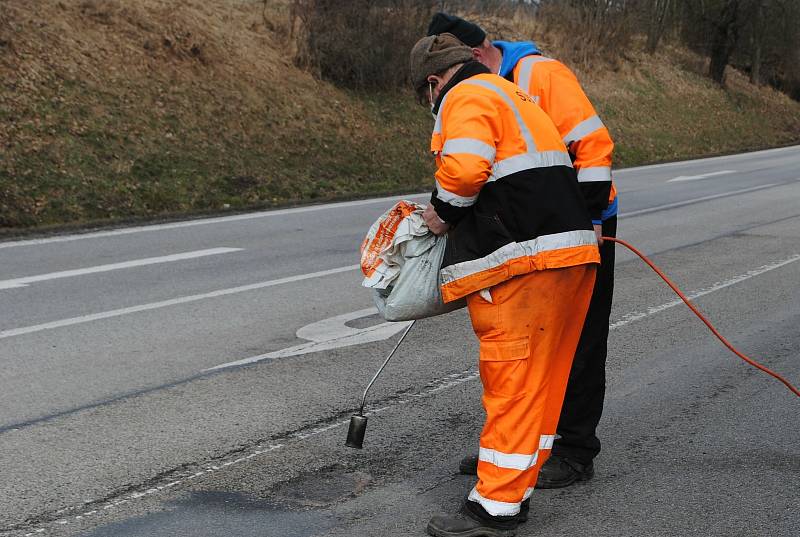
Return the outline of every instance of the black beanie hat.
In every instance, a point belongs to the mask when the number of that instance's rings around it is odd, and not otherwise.
[[[470,47],[478,47],[482,44],[486,37],[485,31],[479,26],[473,23],[467,21],[459,17],[440,12],[434,15],[429,25],[427,33],[428,36],[446,33],[450,33],[454,35],[462,42]]]

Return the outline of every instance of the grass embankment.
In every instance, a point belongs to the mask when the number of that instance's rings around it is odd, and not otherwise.
[[[287,14],[276,7],[262,18],[261,3],[254,0],[62,0],[4,0],[0,20],[0,233],[26,228],[326,200],[429,188],[431,163],[426,151],[431,122],[429,113],[404,92],[368,94],[343,91],[292,67]],[[769,89],[751,87],[741,75],[732,72],[728,91],[716,88],[699,73],[696,58],[679,50],[652,58],[645,55],[628,58],[614,71],[599,69],[579,73],[617,143],[617,164],[623,166],[783,144],[800,141],[800,105]]]
[[[293,68],[279,32],[268,29],[255,2],[235,0],[182,1],[166,0],[120,0],[88,1],[14,0],[4,3],[0,57],[3,103],[0,133],[0,228],[42,225],[317,200],[421,188],[429,169],[423,141],[429,128],[428,117],[406,96],[360,95],[344,92]]]

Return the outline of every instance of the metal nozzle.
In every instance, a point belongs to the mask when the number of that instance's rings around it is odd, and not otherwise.
[[[362,449],[366,430],[367,421],[367,417],[362,415],[354,415],[351,417],[345,446],[357,449]]]

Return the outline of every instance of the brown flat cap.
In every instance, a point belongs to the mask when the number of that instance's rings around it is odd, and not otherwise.
[[[438,35],[423,37],[413,47],[410,56],[410,64],[411,80],[415,90],[425,85],[428,76],[440,73],[457,64],[466,62],[473,59],[472,50],[461,42],[453,34],[446,33]]]

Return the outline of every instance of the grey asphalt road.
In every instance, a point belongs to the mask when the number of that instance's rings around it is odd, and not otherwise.
[[[370,223],[393,203],[394,197],[0,243],[0,535],[109,536],[327,536],[422,535],[429,516],[456,508],[472,481],[456,473],[458,459],[476,448],[482,415],[474,338],[464,311],[418,322],[370,395],[371,414],[364,451],[343,447],[347,421],[365,386],[404,326],[387,326],[367,309],[372,305],[356,270],[358,245]],[[795,536],[800,534],[800,401],[775,380],[747,366],[721,346],[655,276],[632,255],[619,249],[609,362],[609,384],[596,479],[570,489],[534,493],[531,519],[519,535],[644,535]],[[654,258],[741,349],[800,385],[800,146],[754,153],[616,171],[621,200],[620,235]],[[252,364],[210,369],[252,357]]]

